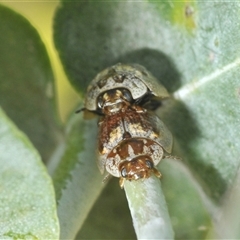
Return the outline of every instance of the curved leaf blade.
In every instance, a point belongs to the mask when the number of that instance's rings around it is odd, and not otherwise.
[[[58,203],[58,213],[61,229],[61,239],[73,239],[82,225],[94,203],[105,185],[102,182],[103,177],[100,173],[97,167],[96,161],[97,151],[96,153],[97,125],[96,119],[86,121],[82,119],[82,113],[71,118],[67,125],[66,139],[62,146],[60,144],[61,151],[56,159],[60,159],[60,162],[58,163],[56,168],[51,170],[53,173],[53,177]],[[49,169],[53,168],[49,165]]]
[[[108,183],[95,203],[83,225],[80,230],[76,238],[77,239],[114,239],[118,236],[122,239],[135,239],[136,235],[132,224],[132,220],[129,212],[129,208],[127,204],[125,191],[119,187],[119,179],[113,177]]]
[[[229,188],[223,200],[224,200],[222,206],[221,211],[218,216],[216,227],[215,231],[213,231],[211,236],[212,238],[225,239],[239,239],[240,237],[239,224],[240,224],[239,211],[239,203],[240,191],[239,187],[240,179],[240,171],[238,171],[238,173],[234,182],[234,183],[231,188]]]
[[[148,2],[120,2],[122,1],[112,2],[101,1],[93,2],[63,2],[56,13],[54,29],[54,41],[63,65],[71,83],[79,93],[83,94],[87,86],[96,74],[105,68],[114,64],[120,61],[127,63],[131,62],[140,64],[144,66],[165,83],[169,82],[168,86],[172,84],[171,88],[175,89],[178,84],[173,80],[179,75],[173,65],[171,60],[162,53],[160,47],[163,42],[163,37],[169,30],[169,26],[163,25],[157,11]],[[171,73],[168,68],[172,69]],[[159,28],[161,25],[163,29]],[[141,24],[141,27],[137,27]]]
[[[175,98],[181,101],[169,101],[164,103],[159,113],[161,117],[172,132],[175,139],[175,150],[191,170],[194,177],[201,185],[206,193],[213,199],[219,202],[227,188],[231,185],[239,166],[238,150],[239,140],[238,134],[239,104],[239,62],[238,58],[239,40],[239,12],[240,6],[238,2],[209,2],[204,1],[184,2],[163,2],[159,1],[141,2],[73,2],[69,3],[63,2],[57,13],[55,21],[55,42],[66,71],[70,77],[70,80],[79,93],[83,93],[90,80],[102,69],[119,61],[140,63],[146,67],[173,93]],[[200,79],[211,79],[206,81]]]
[[[198,182],[194,178],[191,173],[181,161],[179,160],[164,159],[158,168],[162,172],[163,176],[161,180],[164,195],[165,195],[167,206],[169,210],[169,213],[175,234],[175,239],[205,239],[209,231],[212,227],[212,217],[211,213],[213,213],[216,211],[217,207],[213,204],[202,190]]]
[[[56,210],[55,196],[52,182],[45,169],[39,155],[33,147],[25,135],[19,131],[5,115],[1,109],[0,112],[0,166],[0,213],[1,217],[0,224],[0,234],[1,238],[25,239],[59,239],[59,228]]]
[[[217,200],[222,196],[235,177],[240,164],[238,156],[239,155],[238,144],[238,131],[239,125],[237,121],[240,115],[240,111],[238,107],[239,103],[239,98],[237,94],[239,83],[239,70],[240,64],[227,72],[223,72],[205,84],[197,86],[201,79],[189,85],[193,88],[187,91],[183,94],[185,87],[176,92],[175,96],[181,100],[194,118],[195,124],[198,128],[193,131],[200,136],[192,138],[188,145],[188,152],[185,152],[185,161],[192,166],[197,176],[200,173],[211,192],[211,196]],[[182,146],[187,142],[182,137],[188,135],[176,130],[176,134],[178,137],[180,146]],[[181,113],[175,108],[173,116],[169,116],[169,122],[172,126],[175,121],[171,118]],[[182,126],[182,130],[188,131],[186,128],[186,123],[179,121]]]
[[[26,133],[41,154],[45,162],[51,154],[58,140],[59,130],[59,123],[56,115],[54,78],[50,62],[45,47],[36,30],[25,18],[4,6],[0,6],[0,36],[0,104],[11,119],[13,119],[19,128]]]

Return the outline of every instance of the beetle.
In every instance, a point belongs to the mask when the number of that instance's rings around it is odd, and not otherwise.
[[[148,71],[143,66],[136,64],[123,64],[119,63],[115,65],[104,70],[97,75],[88,86],[84,106],[88,111],[97,111],[103,109],[99,104],[99,97],[104,95],[103,93],[113,89],[125,89],[129,91],[131,96],[131,101],[142,105],[152,100],[161,100],[170,96],[167,91],[152,74]],[[126,91],[125,95],[128,93]]]
[[[135,180],[148,178],[153,174],[160,178],[161,174],[156,168],[156,166],[166,154],[171,154],[173,140],[171,133],[164,124],[152,110],[155,106],[151,108],[151,105],[155,105],[156,98],[159,103],[161,99],[167,98],[169,95],[166,90],[144,67],[134,64],[129,65],[123,64],[118,64],[114,66],[106,69],[97,75],[88,87],[85,102],[85,106],[84,110],[96,113],[101,116],[98,123],[99,128],[98,139],[98,166],[102,174],[106,171],[111,175],[120,178],[120,187],[123,188],[124,184],[124,180]]]

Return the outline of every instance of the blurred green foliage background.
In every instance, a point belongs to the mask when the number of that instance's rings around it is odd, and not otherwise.
[[[60,117],[64,123],[70,111],[76,106],[79,101],[79,97],[68,81],[63,69],[59,58],[53,42],[53,20],[54,14],[56,9],[59,4],[59,1],[29,1],[25,2],[21,1],[0,1],[0,3],[6,6],[11,8],[17,12],[21,14],[28,19],[31,23],[38,31],[41,36],[44,43],[46,47],[50,58],[56,81],[57,101]]]
[[[146,17],[147,21],[141,21],[141,31],[135,31],[137,25],[128,20],[135,16],[139,17],[146,9],[144,7],[132,8],[111,6],[119,16],[110,16],[111,9],[104,7],[87,5],[81,8],[81,1],[72,1],[71,6],[63,6],[58,13],[55,29],[57,37],[55,42],[59,44],[58,50],[62,55],[62,61],[66,66],[65,70],[72,74],[72,81],[82,77],[78,70],[78,58],[84,73],[85,56],[88,55],[88,66],[87,73],[92,69],[97,72],[92,66],[96,65],[101,71],[103,65],[124,59],[141,60],[151,66],[155,59],[150,60],[146,55],[146,48],[152,50],[156,47],[158,55],[165,59],[172,59],[181,74],[174,83],[172,72],[168,74],[170,64],[165,64],[162,73],[166,70],[167,78],[163,78],[170,93],[176,93],[181,84],[183,88],[195,83],[201,83],[203,79],[212,79],[206,84],[200,85],[180,99],[182,102],[173,105],[161,117],[169,126],[179,146],[181,158],[188,168],[180,168],[181,163],[162,162],[160,169],[165,177],[162,181],[171,217],[179,239],[197,239],[196,234],[202,238],[210,238],[206,234],[211,227],[210,214],[215,222],[220,212],[224,216],[216,228],[219,235],[230,236],[235,231],[234,236],[239,236],[239,214],[238,209],[239,201],[231,201],[229,192],[225,197],[226,202],[224,208],[220,209],[219,205],[223,202],[224,195],[237,175],[235,186],[239,186],[239,143],[236,129],[239,125],[239,45],[239,6],[233,2],[215,1],[196,1],[195,13],[196,27],[191,17],[193,5],[188,6],[185,1],[148,1],[155,5],[148,5],[147,10],[154,10],[155,15],[147,11]],[[80,98],[67,79],[53,42],[53,19],[60,2],[44,0],[40,2],[32,1],[0,1],[0,3],[14,10],[28,19],[37,30],[46,46],[50,58],[56,81],[57,103],[61,121],[65,122],[69,113],[76,109]],[[132,227],[130,218],[123,191],[116,187],[118,179],[114,179],[104,190],[102,194],[92,209],[78,237],[82,239],[89,234],[99,237],[99,232],[109,229],[103,233],[111,237],[110,230],[112,230],[112,236],[117,236],[117,232],[124,232],[128,237]],[[87,128],[86,123],[74,120],[75,125],[65,139],[65,144],[70,150],[63,156],[58,157],[64,164],[60,165],[60,170],[65,172],[67,177],[56,174],[64,184],[59,187],[60,191],[64,188],[66,199],[76,200],[75,193],[82,194],[79,182],[85,187],[86,181],[92,188],[93,184],[84,176],[84,182],[79,180],[78,163],[78,155],[83,152],[79,146],[89,146],[84,134],[90,138],[89,130],[95,131],[90,124]],[[91,150],[89,155],[80,155],[87,173],[89,165],[95,176],[99,173],[95,165],[90,165],[90,160],[94,161]],[[96,48],[107,39],[105,48],[101,48],[93,62]],[[87,42],[85,37],[94,34],[89,49],[85,47]],[[89,28],[86,23],[94,13],[95,19]],[[146,33],[149,27],[148,22],[154,23],[151,28],[153,35]],[[87,32],[83,38],[79,38],[78,33],[82,30]],[[233,193],[234,199],[238,199],[239,189]],[[63,203],[63,208],[58,207],[59,213],[66,213]],[[108,24],[113,18],[115,22],[108,30]],[[65,182],[71,183],[69,189],[65,189]],[[75,206],[80,204],[71,201],[75,213]],[[75,222],[79,223],[78,216],[73,216]],[[84,77],[80,84],[86,84],[90,79],[84,82]],[[59,218],[69,222],[69,217]],[[188,29],[195,29],[195,35]],[[110,205],[112,211],[109,215],[108,209]],[[69,36],[73,37],[73,41],[68,41]],[[127,214],[128,220],[122,221]],[[135,33],[141,34],[135,39]],[[157,64],[152,67],[158,70]],[[127,26],[122,19],[128,21]],[[74,194],[68,194],[72,189]],[[91,200],[95,201],[96,194]],[[119,6],[123,2],[116,2]],[[88,54],[81,54],[83,50]],[[151,50],[151,57],[155,56]],[[82,116],[76,115],[75,119]]]

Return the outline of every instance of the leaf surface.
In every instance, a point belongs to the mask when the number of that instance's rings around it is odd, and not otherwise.
[[[36,30],[24,17],[5,7],[0,6],[0,22],[1,20],[0,30],[0,103],[2,107],[8,115],[22,131],[26,133],[40,153],[45,162],[51,154],[53,149],[56,145],[59,135],[59,122],[56,114],[54,77],[49,59],[44,44]]]
[[[55,158],[61,161],[54,166],[49,166],[50,171],[52,172],[58,204],[58,213],[61,229],[61,239],[73,239],[82,225],[94,203],[105,185],[102,182],[103,177],[98,170],[96,162],[96,144],[97,124],[96,119],[86,121],[82,119],[82,113],[81,113],[72,117],[67,124],[66,135],[66,139],[56,152]]]
[[[54,38],[62,62],[72,84],[79,93],[83,95],[89,83],[95,75],[105,67],[121,62],[127,63],[131,62],[138,63],[144,66],[157,77],[173,96],[172,100],[164,102],[158,113],[173,134],[175,140],[174,155],[178,155],[190,171],[193,178],[197,183],[195,191],[178,196],[187,205],[192,203],[191,197],[193,192],[197,200],[202,203],[202,197],[213,203],[204,205],[203,209],[207,208],[210,213],[214,215],[214,209],[220,202],[224,194],[233,181],[238,170],[240,161],[239,156],[239,128],[240,110],[239,106],[240,98],[239,92],[240,86],[239,34],[240,2],[216,2],[210,1],[168,2],[155,1],[143,2],[104,2],[100,1],[76,2],[68,2],[62,1],[62,6],[57,10],[54,27],[55,31]],[[208,214],[204,215],[202,211],[197,213],[192,211],[190,215],[196,219],[196,226],[203,218],[208,228],[212,226],[208,218]],[[189,228],[189,233],[177,233],[176,238],[184,235],[185,239],[194,237]],[[178,214],[177,219],[183,218],[184,212],[172,212],[170,207],[170,214]],[[188,226],[187,221],[178,229]],[[199,184],[203,190],[202,194],[198,190]],[[177,175],[180,183],[181,176]],[[164,177],[169,177],[167,172]],[[164,195],[169,195],[167,190]]]
[[[55,195],[52,182],[44,166],[38,153],[25,135],[17,129],[15,125],[7,118],[4,112],[0,108],[0,166],[0,213],[1,217],[0,222],[0,239],[59,239],[59,227],[56,210]]]

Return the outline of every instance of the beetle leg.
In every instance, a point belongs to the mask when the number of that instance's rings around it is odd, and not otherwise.
[[[106,183],[112,176],[109,174],[108,174],[103,178],[102,183]]]
[[[121,188],[122,190],[124,186],[124,180],[126,180],[122,177],[121,176],[119,180],[119,184]]]
[[[136,105],[131,105],[133,106],[129,106],[138,113],[142,113],[146,112],[146,109],[145,109],[140,106]]]
[[[76,114],[81,112],[87,110],[85,107],[80,109],[79,109],[75,111]]]
[[[159,178],[163,177],[161,176],[163,175],[159,172],[161,171],[159,171],[155,168],[152,169],[152,170],[155,176]]]

